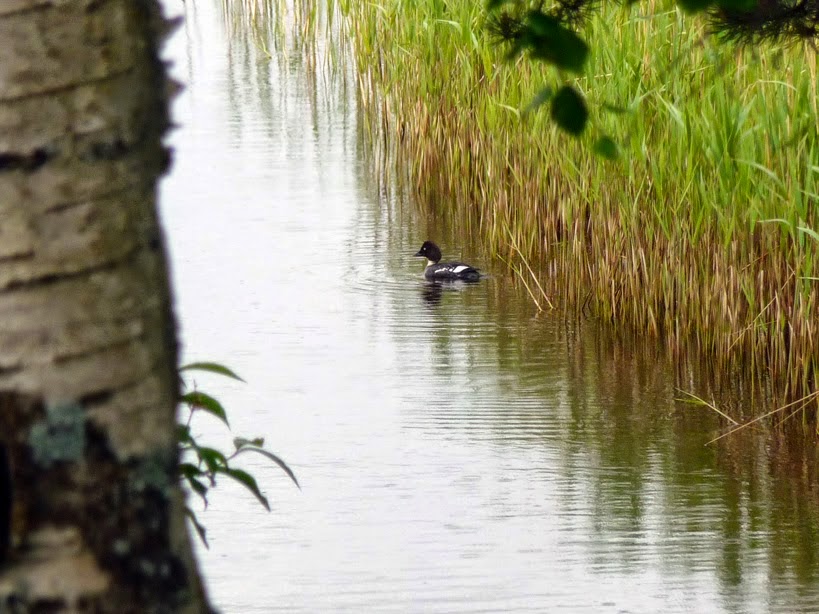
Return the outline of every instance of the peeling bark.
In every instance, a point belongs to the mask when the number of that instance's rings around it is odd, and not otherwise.
[[[0,216],[0,566],[0,611],[187,612],[209,611],[193,558],[184,520],[184,504],[176,473],[175,407],[178,396],[175,335],[165,255],[155,207],[156,183],[170,159],[160,140],[168,127],[167,99],[174,86],[168,82],[156,50],[169,27],[154,0],[5,0],[0,6]]]

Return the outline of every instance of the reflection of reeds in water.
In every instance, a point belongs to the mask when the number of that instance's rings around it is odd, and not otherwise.
[[[311,147],[319,165],[329,164],[330,148],[318,146],[334,140],[353,141],[355,125],[353,112],[354,96],[353,64],[348,59],[352,47],[342,38],[337,18],[337,10],[329,3],[317,3],[311,0],[220,0],[220,14],[227,36],[228,53],[225,91],[231,113],[231,129],[239,140],[262,130],[269,135],[274,133],[283,149]],[[302,133],[293,127],[296,122],[309,126],[315,138],[309,142],[299,142],[298,135]]]
[[[316,28],[322,14],[314,1],[294,2],[290,0],[222,0],[222,12],[226,23],[232,26],[232,34],[239,35],[240,40],[249,35],[264,54],[272,58],[275,50],[270,49],[270,44],[286,58],[295,49],[299,49],[301,56],[305,50],[315,46],[317,41]]]
[[[816,386],[818,323],[816,201],[819,197],[819,152],[816,55],[810,48],[739,51],[712,43],[699,23],[672,11],[643,14],[612,8],[590,25],[588,35],[594,46],[587,76],[577,80],[594,107],[589,137],[578,143],[555,131],[541,112],[522,120],[520,112],[540,88],[554,82],[556,76],[527,60],[508,65],[485,38],[481,2],[420,0],[412,3],[346,3],[347,21],[361,76],[361,95],[378,128],[399,146],[423,206],[448,213],[466,233],[481,235],[498,255],[515,262],[539,262],[545,293],[566,305],[581,306],[591,289],[595,313],[662,337],[672,345],[690,345],[707,352],[716,365],[740,360],[750,368],[763,367],[785,398],[807,393]],[[613,134],[623,147],[624,160],[613,165],[591,154],[590,140],[605,131]]]
[[[570,347],[567,369],[570,408],[561,430],[567,455],[578,454],[595,459],[600,466],[624,468],[622,472],[602,474],[593,486],[594,497],[600,501],[600,523],[606,535],[649,525],[651,508],[660,505],[669,519],[665,529],[669,539],[690,540],[696,550],[676,549],[683,561],[695,566],[716,553],[715,568],[726,588],[734,588],[753,577],[754,560],[765,559],[767,589],[774,603],[792,603],[789,581],[814,588],[819,569],[815,550],[819,534],[819,489],[817,485],[817,450],[808,434],[791,429],[771,431],[759,424],[705,447],[704,443],[719,432],[724,421],[714,413],[679,401],[671,403],[672,385],[699,392],[699,396],[743,422],[760,390],[739,377],[729,393],[719,375],[693,357],[666,355],[649,339],[582,329],[577,333],[566,329],[565,341]],[[631,499],[633,507],[608,503],[613,499]],[[767,429],[762,437],[753,431],[758,427]],[[694,535],[711,535],[701,543]]]

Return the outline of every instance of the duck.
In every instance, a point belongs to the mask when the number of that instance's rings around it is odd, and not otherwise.
[[[467,264],[460,262],[451,262],[439,263],[442,257],[442,253],[439,247],[434,243],[430,241],[425,241],[414,257],[425,257],[427,261],[424,275],[427,280],[438,281],[457,281],[476,282],[481,278],[481,274],[479,270]]]

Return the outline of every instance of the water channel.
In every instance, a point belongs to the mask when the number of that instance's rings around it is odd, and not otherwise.
[[[245,378],[246,384],[197,375],[197,385],[220,398],[228,409],[234,434],[265,437],[267,447],[287,460],[300,478],[301,491],[263,458],[246,460],[273,505],[270,514],[238,486],[220,483],[200,517],[207,527],[211,549],[198,551],[214,605],[228,613],[417,612],[819,612],[819,509],[814,454],[769,433],[750,432],[705,446],[724,427],[711,412],[677,402],[679,385],[698,386],[709,365],[683,372],[678,360],[645,341],[615,340],[592,322],[537,311],[511,275],[481,252],[479,237],[459,236],[446,221],[426,216],[374,169],[351,82],[333,77],[292,41],[278,47],[271,27],[258,27],[265,11],[254,16],[210,0],[182,3],[168,0],[168,10],[187,19],[165,50],[186,90],[175,102],[174,168],[161,187],[162,214],[170,247],[184,359],[223,361]],[[427,237],[439,240],[448,256],[462,256],[492,274],[478,285],[443,289],[426,286],[413,254]],[[194,428],[208,441],[228,447],[232,436],[205,417]]]

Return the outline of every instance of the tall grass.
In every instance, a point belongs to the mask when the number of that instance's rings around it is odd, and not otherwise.
[[[579,142],[555,130],[543,111],[525,112],[540,88],[559,83],[558,74],[524,59],[509,64],[487,37],[481,1],[475,0],[403,0],[360,2],[339,0],[361,75],[359,92],[376,128],[389,134],[416,185],[422,206],[451,215],[467,232],[478,233],[499,257],[537,262],[546,293],[568,305],[579,306],[591,290],[596,314],[666,338],[673,347],[696,347],[709,353],[716,362],[741,360],[762,367],[785,395],[801,394],[816,388],[818,248],[819,154],[816,51],[806,46],[786,49],[738,49],[709,38],[703,24],[659,3],[607,8],[590,23],[585,33],[593,48],[586,74],[575,81],[591,102],[592,126]],[[608,132],[621,145],[621,161],[609,162],[592,154],[592,139]]]

